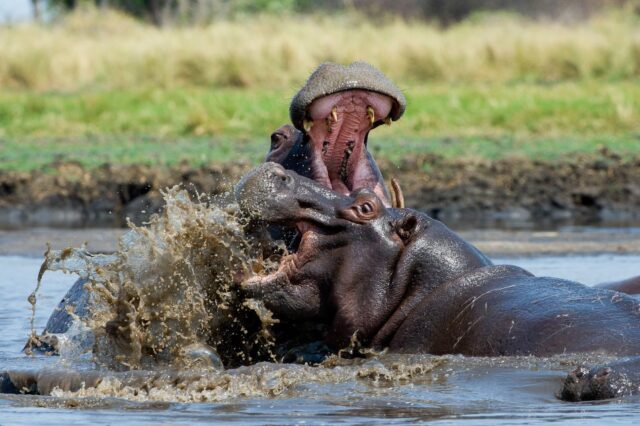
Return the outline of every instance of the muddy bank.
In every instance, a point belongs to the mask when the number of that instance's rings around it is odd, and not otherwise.
[[[218,194],[227,191],[251,165],[247,163],[232,163],[219,166],[193,167],[183,164],[171,167],[140,165],[114,165],[108,164],[92,169],[87,169],[75,162],[62,162],[52,164],[44,169],[27,172],[0,171],[0,228],[10,229],[33,226],[76,227],[125,227],[128,219],[137,224],[147,221],[153,213],[158,212],[164,203],[161,191],[181,183],[190,194]]]
[[[474,160],[466,159],[454,160],[427,154],[404,159],[396,163],[384,160],[379,163],[387,178],[396,177],[402,185],[408,206],[422,210],[437,218],[461,228],[488,225],[527,225],[534,224],[551,227],[569,223],[590,224],[602,222],[638,222],[640,218],[640,157],[622,156],[604,150],[596,155],[578,155],[551,161],[540,161],[512,158],[493,161],[481,159]],[[123,227],[128,217],[135,223],[141,223],[162,207],[161,189],[180,183],[192,193],[216,194],[228,190],[252,164],[236,163],[195,167],[184,164],[172,167],[139,165],[107,165],[88,170],[76,163],[55,163],[45,169],[28,172],[0,171],[0,227],[12,229],[27,226],[94,226]]]
[[[492,161],[482,159],[474,160],[450,160],[434,155],[426,155],[401,161],[396,168],[384,167],[387,176],[397,176],[402,184],[408,205],[427,212],[432,216],[460,227],[472,227],[484,224],[536,224],[551,228],[561,224],[595,224],[601,222],[637,222],[640,217],[640,156],[621,156],[603,149],[598,155],[579,155],[561,158],[555,161],[538,161],[520,158],[515,158]]]

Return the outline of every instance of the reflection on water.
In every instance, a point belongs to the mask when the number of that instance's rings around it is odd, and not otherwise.
[[[83,396],[60,393],[58,397],[41,397],[4,395],[0,397],[0,423],[61,424],[171,424],[240,423],[245,424],[358,423],[401,424],[427,420],[443,424],[527,424],[541,422],[572,424],[599,422],[634,423],[640,415],[640,398],[604,403],[565,403],[553,398],[566,372],[580,359],[558,357],[550,359],[522,358],[497,359],[386,355],[377,359],[344,361],[325,367],[314,367],[266,363],[225,372],[204,372],[200,374],[202,388],[199,395],[216,395],[196,404],[193,398],[176,398],[177,394],[118,398],[111,388]],[[4,369],[36,369],[45,366],[79,369],[89,365],[76,360],[70,365],[59,359],[42,357],[28,358],[20,352],[29,331],[30,307],[26,300],[33,287],[41,259],[5,256],[0,258],[0,290],[5,297],[0,312],[0,366]],[[599,255],[595,256],[518,258],[498,261],[518,264],[539,274],[582,280],[589,283],[625,277],[639,272],[631,265],[640,265],[640,256]],[[48,314],[76,277],[56,272],[46,274],[38,301],[37,329],[43,328]]]

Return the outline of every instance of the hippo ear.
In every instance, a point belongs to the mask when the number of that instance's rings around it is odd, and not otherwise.
[[[407,242],[413,235],[418,223],[416,216],[412,214],[408,214],[397,220],[395,224],[395,228],[397,233],[404,243],[408,243]]]

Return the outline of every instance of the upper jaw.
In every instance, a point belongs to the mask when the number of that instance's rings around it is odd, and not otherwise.
[[[345,203],[348,197],[327,189],[316,182],[298,175],[293,172],[288,172],[295,176],[295,181],[296,185],[287,196],[291,197],[292,203],[281,211],[280,223],[294,225],[303,232],[311,228],[317,229],[330,228],[342,228],[346,225],[346,221],[338,217],[337,213],[340,206]]]
[[[311,75],[305,84],[293,98],[290,107],[290,115],[292,122],[297,129],[303,130],[303,124],[309,105],[316,100],[322,97],[350,90],[360,90],[378,93],[389,97],[392,101],[392,107],[387,116],[394,121],[398,120],[403,114],[406,107],[406,100],[401,90],[379,70],[367,63],[358,61],[348,65],[328,62],[321,64]]]

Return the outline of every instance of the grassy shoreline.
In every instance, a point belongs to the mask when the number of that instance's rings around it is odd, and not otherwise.
[[[258,162],[266,151],[271,132],[288,121],[289,100],[319,62],[330,60],[346,63],[356,60],[370,61],[397,82],[408,98],[407,112],[398,123],[376,129],[371,136],[371,150],[394,161],[418,153],[438,153],[448,157],[476,157],[492,159],[514,156],[549,159],[578,152],[594,152],[603,146],[623,154],[640,152],[640,27],[638,18],[619,14],[604,15],[572,26],[500,15],[472,19],[444,29],[422,22],[395,20],[369,21],[357,16],[259,16],[240,21],[222,21],[203,27],[157,29],[113,12],[98,15],[96,11],[77,13],[49,26],[21,25],[0,28],[0,170],[32,170],[58,159],[76,160],[91,167],[105,162],[120,163],[171,164],[185,160],[193,165],[242,159]]]
[[[219,88],[191,88],[176,89],[144,88],[121,90],[87,90],[71,92],[0,91],[0,169],[27,170],[40,167],[56,159],[77,160],[89,167],[106,162],[121,163],[172,164],[183,160],[196,164],[244,159],[257,162],[268,148],[270,132],[288,121],[289,98],[295,90]],[[574,152],[595,152],[601,145],[620,153],[640,153],[640,84],[635,81],[612,82],[593,80],[552,84],[516,83],[430,83],[408,84],[403,87],[408,99],[408,110],[399,122],[372,131],[370,146],[376,154],[393,160],[419,153],[438,153],[447,157],[472,156],[489,159],[517,156],[546,159]]]
[[[12,138],[134,134],[168,137],[191,136],[225,136],[241,138],[266,137],[280,125],[289,122],[288,111],[290,98],[296,89],[183,88],[175,89],[145,87],[119,90],[100,89],[71,92],[0,91],[0,137]],[[399,122],[377,131],[382,137],[403,136],[485,136],[506,134],[549,136],[572,135],[626,134],[640,131],[640,79],[636,80],[612,82],[596,80],[550,84],[520,83],[503,84],[487,83],[418,83],[400,84],[408,99],[407,112]]]
[[[172,166],[183,162],[192,167],[238,161],[256,164],[263,160],[269,146],[269,137],[247,139],[199,137],[164,138],[132,135],[103,136],[91,137],[57,138],[0,139],[0,171],[56,170],[51,164],[60,161],[75,161],[90,169],[105,164],[141,164],[153,166]],[[471,159],[495,161],[507,158],[524,158],[543,161],[570,161],[572,156],[579,154],[598,155],[604,148],[625,158],[629,158],[640,155],[640,134],[623,135],[600,135],[592,137],[573,136],[520,138],[507,135],[502,136],[381,138],[372,134],[368,147],[378,159],[385,159],[397,164],[423,154],[436,154],[448,159]]]

